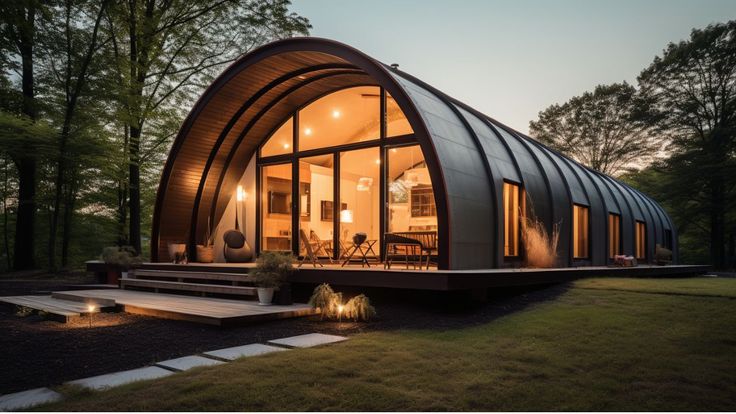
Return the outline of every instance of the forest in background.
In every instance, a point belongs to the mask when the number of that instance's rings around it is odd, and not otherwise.
[[[713,264],[716,269],[735,269],[736,260],[736,20],[692,30],[689,39],[668,44],[638,76],[636,87],[625,82],[597,86],[594,90],[572,98],[565,103],[552,105],[539,113],[538,119],[530,123],[530,134],[549,146],[592,168],[620,179],[649,195],[664,207],[673,220],[679,237],[681,262],[696,264]]]
[[[201,1],[179,0],[14,0],[0,3],[0,206],[1,212],[0,271],[42,268],[52,271],[79,268],[84,261],[98,256],[105,245],[130,245],[146,256],[154,200],[160,173],[172,141],[189,108],[217,74],[237,58],[259,46],[286,37],[309,34],[309,20],[289,11],[289,0],[223,0]]]
[[[202,1],[170,0],[19,0],[0,4],[0,250],[0,271],[32,269],[65,270],[79,268],[84,261],[98,256],[105,245],[131,245],[147,256],[153,204],[161,170],[173,139],[190,107],[215,76],[236,58],[265,43],[292,36],[307,35],[311,27],[307,19],[289,11],[289,0],[224,0]],[[641,73],[635,86],[625,82],[601,86],[541,111],[538,119],[529,123],[532,137],[592,168],[621,179],[647,193],[663,205],[674,220],[679,236],[681,259],[687,263],[713,263],[718,268],[734,268],[736,246],[736,21],[693,30],[689,39],[669,44]]]

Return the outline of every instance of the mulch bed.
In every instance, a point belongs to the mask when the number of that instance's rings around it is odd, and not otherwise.
[[[345,335],[374,330],[419,329],[443,330],[484,323],[537,302],[550,299],[563,291],[564,285],[535,291],[507,291],[487,303],[472,307],[463,306],[458,308],[454,304],[466,301],[409,291],[398,291],[382,296],[380,291],[368,292],[376,306],[379,315],[374,321],[363,323],[322,321],[316,316],[272,321],[235,328],[224,328],[123,313],[94,314],[92,329],[85,318],[66,324],[48,320],[36,315],[21,316],[6,308],[0,309],[0,373],[0,395],[37,387],[58,385],[66,381],[141,367],[160,361],[215,349],[267,341],[272,339],[314,332]],[[48,293],[55,290],[63,290],[80,283],[79,277],[72,280],[34,278],[29,280],[0,280],[0,296]]]

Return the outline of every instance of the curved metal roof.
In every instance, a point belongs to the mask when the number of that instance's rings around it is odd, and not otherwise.
[[[535,213],[550,230],[555,223],[560,225],[560,265],[573,265],[571,231],[573,204],[587,205],[591,212],[591,264],[605,264],[607,257],[607,217],[609,212],[621,215],[624,253],[633,255],[633,224],[635,220],[646,221],[649,254],[654,253],[654,243],[662,243],[665,229],[671,231],[676,240],[671,220],[657,203],[625,184],[585,167],[437,90],[413,76],[381,63],[351,47],[327,39],[295,38],[272,43],[242,57],[223,72],[204,93],[182,125],[163,171],[155,208],[152,236],[152,258],[165,257],[167,243],[184,238],[192,245],[204,231],[208,219],[220,217],[233,190],[261,141],[295,110],[332,91],[355,85],[377,85],[386,89],[401,107],[412,126],[429,168],[434,187],[438,214],[440,268],[452,269],[492,268],[503,265],[503,230],[502,191],[504,181],[522,184]]]

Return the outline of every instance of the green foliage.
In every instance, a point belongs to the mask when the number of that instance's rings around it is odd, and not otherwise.
[[[349,300],[345,306],[345,316],[356,321],[368,321],[376,315],[376,310],[370,303],[369,298],[363,294],[359,294]]]
[[[287,281],[293,270],[294,257],[290,254],[284,254],[276,252],[263,252],[256,261],[256,268],[250,273],[256,286],[264,288],[275,288],[280,286]]]
[[[616,176],[628,170],[640,168],[650,162],[661,146],[661,140],[654,136],[648,134],[648,125],[642,114],[641,106],[634,87],[625,82],[608,85],[598,85],[594,90],[572,98],[563,104],[555,104],[540,112],[538,120],[529,123],[530,134],[542,142],[583,164],[603,173]]]
[[[135,249],[130,246],[123,246],[121,247],[115,246],[105,247],[101,255],[101,260],[108,264],[114,265],[125,270],[129,269],[141,264],[143,262]]]
[[[650,121],[656,128],[658,133],[668,138],[670,156],[644,175],[632,180],[645,183],[669,202],[670,212],[676,217],[677,226],[683,239],[695,249],[710,248],[705,254],[707,260],[719,268],[736,266],[736,217],[733,212],[736,207],[736,20],[693,30],[689,39],[670,44],[638,77],[641,93],[649,109]]]

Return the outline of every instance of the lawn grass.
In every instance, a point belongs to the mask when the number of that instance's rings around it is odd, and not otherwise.
[[[736,409],[736,301],[721,294],[734,291],[736,280],[701,279],[668,280],[616,279],[591,279],[572,283],[556,297],[477,326],[445,330],[408,330],[373,332],[354,335],[350,341],[320,348],[297,350],[241,360],[221,366],[197,369],[158,380],[132,384],[100,393],[64,388],[67,400],[39,408],[43,410],[84,411],[110,410],[183,411],[305,411],[318,410],[363,411],[424,410],[499,410],[518,411],[576,410],[591,411],[716,411]],[[641,293],[648,288],[658,293]],[[717,291],[719,296],[705,294]]]

